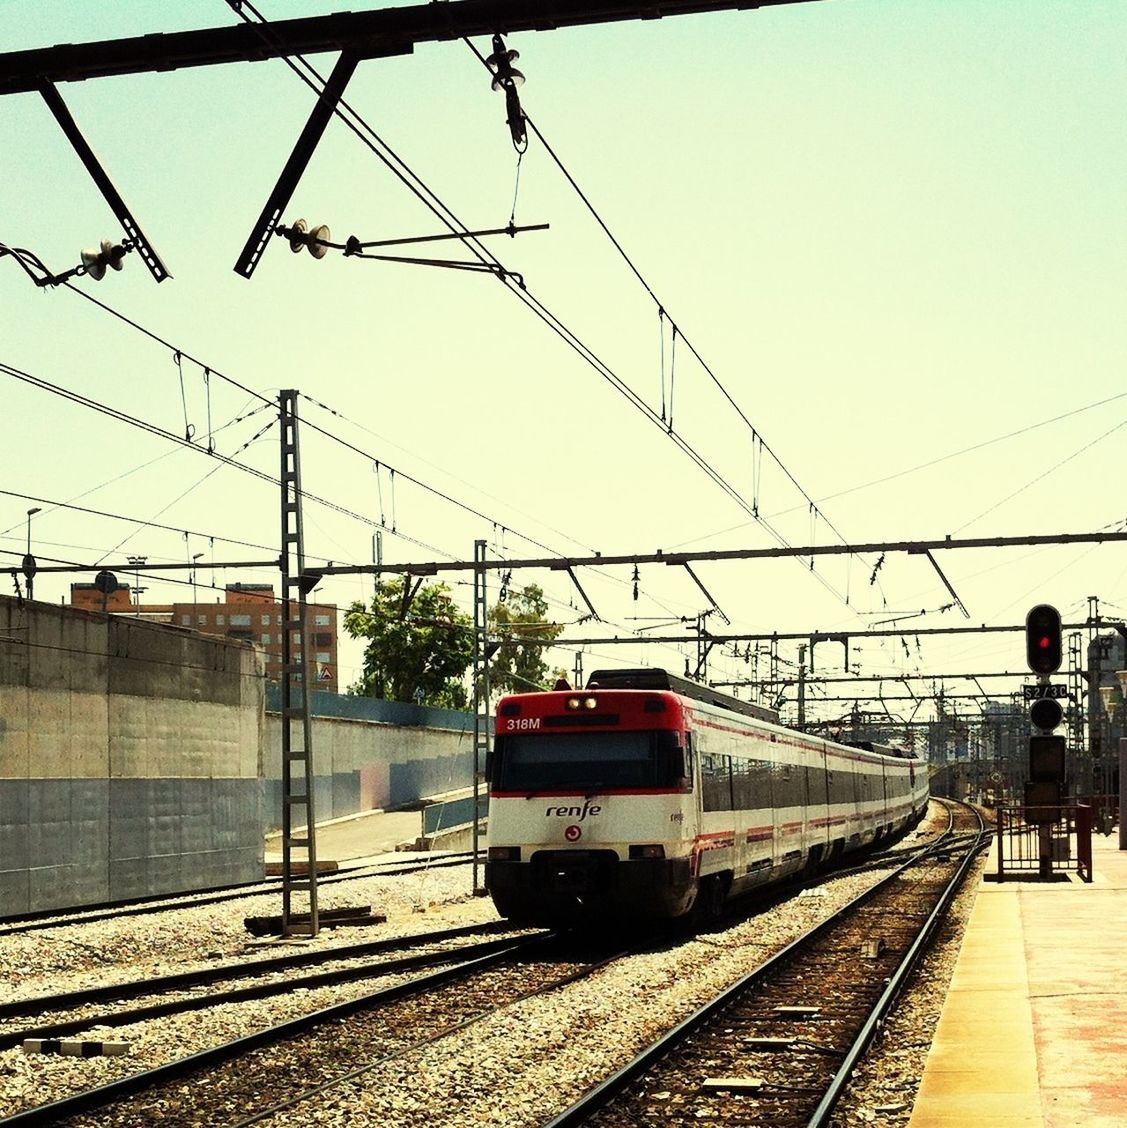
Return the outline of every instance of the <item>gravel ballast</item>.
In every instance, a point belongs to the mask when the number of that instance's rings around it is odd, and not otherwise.
[[[466,1128],[483,1125],[530,1126],[541,1125],[650,1042],[825,915],[868,888],[877,877],[863,874],[840,877],[721,928],[616,962],[587,979],[507,1007],[428,1047],[409,1052],[321,1095],[304,1111],[285,1114],[311,1123]],[[273,955],[291,948],[320,948],[357,942],[356,930],[325,931],[316,940],[256,942],[243,930],[243,917],[278,912],[278,895],[257,895],[226,903],[0,937],[5,998],[20,998],[245,960],[251,950]],[[69,1058],[26,1055],[17,1049],[0,1053],[0,1115],[6,1115],[163,1063],[371,989],[350,984],[293,993],[84,1035],[132,1041],[131,1056],[119,1058]],[[977,884],[974,878],[953,905],[936,951],[925,963],[862,1065],[860,1078],[839,1109],[839,1125],[906,1125]],[[388,918],[385,924],[364,930],[364,940],[405,935],[497,919],[490,900],[473,896],[468,865],[394,877],[364,877],[325,889],[323,907],[369,904]],[[906,842],[929,835],[947,818],[934,803],[931,815]],[[179,1123],[170,1108],[165,1125]]]

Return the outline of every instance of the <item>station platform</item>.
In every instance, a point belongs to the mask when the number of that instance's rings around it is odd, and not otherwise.
[[[318,823],[316,833],[318,863],[370,860],[395,851],[401,846],[415,841],[421,832],[421,816],[419,811],[390,811],[374,810],[342,818]],[[265,862],[280,863],[282,855],[281,831],[265,836]]]
[[[1039,882],[1030,881],[982,882],[977,894],[908,1128],[1125,1128],[1127,1122],[1127,853],[1118,850],[1118,834],[1093,836],[1093,881]],[[993,855],[986,872],[997,871]]]

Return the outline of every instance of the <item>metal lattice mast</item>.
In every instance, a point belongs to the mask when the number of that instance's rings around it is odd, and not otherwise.
[[[486,540],[476,540],[474,547],[474,659],[473,670],[474,704],[473,775],[473,802],[474,806],[472,882],[474,893],[481,891],[479,880],[480,824],[479,809],[482,779],[490,750],[489,663],[486,651],[488,628],[488,608],[486,590]]]
[[[308,677],[307,594],[313,583],[305,572],[296,390],[282,390],[279,397],[281,433],[281,488],[282,664],[281,677],[283,902],[282,935],[317,935],[319,929],[311,722]],[[306,892],[308,900],[308,918],[299,919],[292,906],[295,891]],[[293,850],[304,851],[307,873],[295,876]],[[295,834],[295,812],[303,816],[304,830]]]
[[[1072,764],[1079,767],[1079,779],[1074,781],[1080,795],[1092,790],[1090,757],[1085,754],[1084,739],[1085,728],[1086,682],[1084,671],[1082,638],[1078,632],[1068,635],[1068,686],[1070,702],[1068,713],[1068,736]]]

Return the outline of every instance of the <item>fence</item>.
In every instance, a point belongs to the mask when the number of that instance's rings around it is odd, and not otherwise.
[[[1004,806],[996,808],[997,872],[993,880],[1021,879],[1034,875],[1041,880],[1066,880],[1069,873],[1076,872],[1083,881],[1092,882],[1092,842],[1093,806],[1089,803],[1064,803],[1053,806]]]

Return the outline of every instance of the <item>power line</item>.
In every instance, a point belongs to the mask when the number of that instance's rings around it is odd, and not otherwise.
[[[219,460],[275,487],[280,488],[279,480],[268,473],[242,463],[213,449],[209,449],[149,422],[20,370],[0,361],[0,374],[5,374],[74,403],[135,427],[153,435]],[[387,528],[365,515],[303,489],[302,497],[374,528]],[[425,542],[394,530],[387,530],[397,537],[433,552],[454,557]]]
[[[992,505],[958,528],[956,533],[976,523],[983,517],[997,509],[1078,456],[1127,425],[1127,418],[1095,438],[1031,479],[1016,490]]]
[[[167,348],[179,357],[183,357],[259,401],[261,406],[236,418],[232,423],[239,422],[251,416],[265,407],[275,407],[275,403],[220,371],[211,368],[190,354],[114,308],[76,288],[72,287],[75,292],[86,298],[105,311],[143,335]],[[372,462],[378,467],[382,465],[393,474],[398,474],[410,482],[446,501],[492,523],[497,528],[510,531],[530,543],[549,552],[557,551],[495,519],[461,502],[447,494],[392,466],[385,462],[381,463],[375,456],[308,420],[302,420],[304,425],[332,440],[337,442]],[[359,514],[353,513],[303,490],[302,496],[329,506],[347,514],[372,526],[389,532],[399,538],[415,545],[453,560],[455,556],[423,541],[388,527],[385,521],[376,522]],[[206,450],[189,439],[158,429],[163,437],[169,437],[179,445],[214,454],[214,450]],[[343,419],[348,419],[343,414],[308,396],[302,395],[303,399]],[[240,463],[233,463],[276,485],[278,480],[259,471],[254,471]],[[37,378],[29,377],[36,385],[54,391],[57,387]],[[190,532],[168,526],[161,526],[154,522],[145,522],[150,527],[159,527],[179,533]],[[133,419],[124,413],[118,413],[111,408],[114,417],[128,421]],[[626,583],[615,576],[607,576],[611,581],[619,584]],[[74,398],[64,389],[57,390],[67,398]],[[265,431],[261,431],[244,446],[245,448]],[[228,538],[215,538],[235,543],[247,543],[232,540]],[[210,536],[210,534],[193,533],[199,536]],[[89,405],[95,407],[100,405],[91,401]],[[0,365],[0,371],[9,366]],[[13,370],[12,374],[19,374],[19,370]],[[11,491],[0,491],[4,493],[11,493]],[[83,507],[71,507],[80,510]],[[118,516],[110,514],[103,514],[107,516]],[[139,424],[143,421],[133,421]],[[146,429],[152,429],[146,424]],[[265,547],[255,545],[250,547]]]
[[[53,507],[110,519],[139,524],[159,530],[190,535],[240,546],[271,551],[272,547],[190,529],[162,524],[158,522],[95,509],[47,498],[1,489],[0,494],[27,501],[36,502]]]
[[[528,114],[523,112],[524,118],[558,168],[654,303],[658,311],[660,326],[668,319],[672,328],[674,347],[679,336],[695,358],[751,433],[753,446],[758,443],[760,456],[765,450],[807,503],[814,518],[820,516],[843,544],[848,543],[843,535],[818,507],[817,503],[805,490],[752,423],[746,414],[667,309],[553,148]],[[789,543],[758,511],[758,495],[753,495],[751,514],[781,545]],[[487,61],[468,37],[465,42],[488,72],[490,68]],[[824,587],[848,605],[850,601],[822,578],[818,577]],[[673,438],[672,412],[671,408],[666,432]],[[660,420],[665,421],[663,380],[663,407]],[[662,346],[664,350],[664,332],[662,328]],[[738,503],[743,504],[742,498],[737,498]]]
[[[429,493],[475,516],[507,529],[536,547],[552,552],[558,551],[457,499],[386,462],[311,421],[303,420],[303,425],[354,452]],[[135,330],[166,348],[176,356],[190,361],[211,375],[237,388],[267,406],[276,407],[273,401],[199,359],[131,318],[82,290],[67,283],[68,288]],[[363,521],[427,550],[454,557],[432,545],[388,527],[385,522],[373,522],[369,519],[354,515]],[[343,414],[302,393],[302,398],[343,419]],[[331,504],[303,490],[302,495],[325,504]],[[172,436],[185,445],[194,445],[188,440],[179,440],[179,436]]]
[[[742,408],[706,361],[644,277],[533,120],[525,112],[525,120],[561,173],[575,191],[590,213],[657,307],[660,317],[668,320],[675,334],[689,350],[749,431],[762,450],[766,451],[807,503],[812,506],[838,538],[845,544],[845,539],[833,524],[817,506],[817,502],[808,494],[751,421]],[[467,43],[485,66],[485,61],[476,47],[467,39]],[[754,519],[759,520],[758,511]]]
[[[303,425],[310,428],[379,465],[384,466],[406,480],[463,509],[472,514],[492,523],[493,527],[512,533],[531,544],[552,552],[559,551],[541,543],[507,523],[483,513],[402,471],[383,460],[376,459],[373,455],[349,443],[342,438],[319,427],[307,419],[302,419]],[[349,424],[383,441],[382,437],[336,408],[330,406],[304,393],[299,393],[301,398]],[[545,526],[558,535],[576,544],[583,545],[581,541],[560,530]],[[460,478],[463,485],[476,489],[472,483]],[[449,473],[442,468],[435,466],[440,472]],[[494,498],[506,506],[504,499]]]
[[[462,242],[482,263],[490,264],[499,280],[633,406],[658,427],[720,488],[749,515],[756,516],[756,508],[688,441],[665,423],[610,367],[522,283],[513,281],[512,273],[475,237],[468,234],[468,229],[359,113],[343,98],[326,99],[325,80],[301,55],[292,58],[284,57],[285,64],[322,100],[330,101],[333,112],[451,232],[462,236]],[[250,13],[261,22],[254,24],[267,41],[274,39],[268,21],[246,0],[236,5],[228,0],[231,7],[247,24],[253,23]],[[848,605],[848,601],[817,573],[813,573],[822,585]],[[785,543],[770,525],[764,525],[780,543]]]

